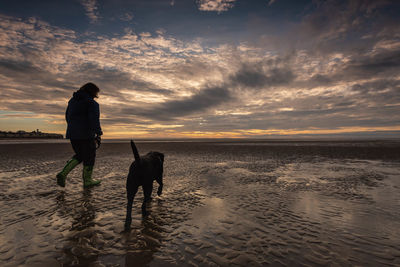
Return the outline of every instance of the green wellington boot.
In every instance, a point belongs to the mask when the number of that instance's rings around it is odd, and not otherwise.
[[[84,187],[88,187],[98,185],[102,182],[97,180],[92,180],[93,166],[84,166],[83,169],[83,179]]]
[[[73,158],[69,160],[61,172],[57,174],[57,184],[62,187],[65,187],[65,181],[68,174],[80,163],[77,159]]]

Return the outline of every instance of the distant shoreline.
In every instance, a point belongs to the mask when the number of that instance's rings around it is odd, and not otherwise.
[[[64,139],[64,137],[63,136],[59,137],[51,136],[44,136],[32,137],[34,136],[26,137],[22,137],[18,136],[14,137],[6,137],[0,136],[0,140],[17,140],[22,139],[20,140],[30,139],[34,139],[32,140],[39,139]]]
[[[64,139],[64,137],[62,134],[50,133],[45,133],[41,132],[37,129],[36,131],[28,132],[21,130],[16,132],[8,131],[0,131],[0,140],[4,140],[27,139]]]

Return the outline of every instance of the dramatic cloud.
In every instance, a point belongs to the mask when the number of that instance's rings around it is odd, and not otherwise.
[[[378,75],[383,73],[388,74],[396,75],[400,67],[400,49],[392,51],[386,51],[378,53],[371,55],[362,56],[349,62],[348,66],[343,71],[348,72],[356,76],[365,77],[371,77],[371,75]]]
[[[234,74],[231,78],[233,83],[236,83],[243,86],[251,88],[268,88],[274,86],[286,85],[290,83],[294,80],[295,76],[292,71],[284,69],[276,68],[265,70],[259,65],[254,64],[252,65],[244,64],[239,71]]]
[[[86,12],[86,14],[90,20],[91,23],[94,23],[98,21],[100,17],[98,11],[97,1],[95,0],[81,0],[81,4],[82,4]]]
[[[199,12],[193,7],[195,16],[213,17],[205,28],[193,28],[190,35],[186,32],[179,35],[181,21],[173,23],[171,33],[164,29],[160,22],[161,18],[146,21],[146,27],[142,27],[144,19],[141,12],[135,10],[135,16],[119,9],[114,12],[114,22],[125,24],[121,31],[106,32],[106,26],[95,32],[90,31],[97,27],[99,1],[84,1],[86,14],[94,23],[81,30],[66,26],[58,26],[34,17],[22,18],[0,15],[0,122],[6,131],[10,121],[21,121],[21,130],[26,120],[40,121],[38,128],[65,133],[64,113],[67,101],[80,86],[90,80],[101,88],[99,100],[105,137],[237,137],[250,136],[263,137],[273,134],[318,134],[385,131],[393,133],[400,130],[400,31],[395,17],[385,13],[391,2],[357,1],[315,1],[303,10],[297,21],[288,23],[282,19],[276,29],[251,17],[246,32],[236,31],[236,27],[244,21],[237,21],[226,12],[220,14]],[[236,1],[204,1],[197,1],[199,10],[221,12],[231,9]],[[230,34],[212,37],[206,33],[218,26],[227,32],[234,32],[237,39],[232,41]],[[172,8],[168,1],[162,8],[175,12],[181,8],[177,1]],[[149,8],[149,3],[140,0],[135,8]],[[277,8],[280,4],[269,1],[270,7],[263,3],[266,10]],[[257,33],[255,37],[249,38],[249,33]]]
[[[197,0],[197,2],[199,10],[204,11],[212,11],[221,12],[226,11],[232,8],[233,8],[234,4],[236,0]]]
[[[216,88],[206,88],[195,94],[189,97],[184,98],[176,100],[168,101],[151,107],[143,108],[129,108],[122,110],[124,112],[122,113],[133,114],[155,120],[166,121],[173,120],[177,118],[182,117],[196,113],[203,112],[208,109],[217,106],[222,103],[227,102],[232,99],[229,92],[226,88],[214,87]]]
[[[119,20],[126,21],[131,21],[133,18],[134,17],[132,13],[128,12],[127,12],[123,14],[119,17],[121,19]]]

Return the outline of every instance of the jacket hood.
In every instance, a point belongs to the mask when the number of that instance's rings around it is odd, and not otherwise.
[[[88,98],[92,99],[92,97],[86,92],[82,90],[79,90],[73,93],[73,98],[78,99],[76,100],[83,99],[88,99]]]

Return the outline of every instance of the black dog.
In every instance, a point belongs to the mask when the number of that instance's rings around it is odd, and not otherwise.
[[[131,139],[131,145],[135,160],[130,167],[126,185],[127,195],[127,210],[125,224],[125,229],[129,229],[131,224],[131,220],[132,206],[135,194],[137,193],[139,185],[143,187],[144,197],[142,207],[142,215],[145,216],[147,215],[146,208],[146,203],[150,201],[153,187],[153,181],[156,180],[159,185],[157,193],[159,196],[162,194],[163,182],[163,172],[164,154],[157,152],[150,152],[144,156],[140,157],[137,149],[134,142]]]

